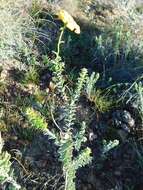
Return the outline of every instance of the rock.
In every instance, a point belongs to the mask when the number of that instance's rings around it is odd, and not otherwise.
[[[135,122],[131,115],[128,111],[124,110],[119,110],[115,111],[112,115],[113,123],[114,127],[118,128],[116,129],[121,129],[127,132],[128,133],[130,133],[132,128],[134,127],[135,123]]]
[[[89,134],[88,138],[89,136],[89,141],[92,141],[98,138],[97,134],[95,134],[92,130],[91,132],[90,130]]]

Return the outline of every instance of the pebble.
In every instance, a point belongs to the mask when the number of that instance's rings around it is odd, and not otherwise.
[[[116,128],[121,129],[122,129],[127,132],[130,133],[132,128],[134,127],[135,123],[135,122],[131,115],[128,111],[124,110],[118,110],[116,111],[112,114],[113,124]]]

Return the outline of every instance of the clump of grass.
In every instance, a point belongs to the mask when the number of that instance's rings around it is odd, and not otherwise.
[[[24,83],[26,84],[31,83],[38,84],[39,82],[39,75],[35,67],[34,66],[30,66],[28,70],[25,74],[25,78],[23,82]]]
[[[30,14],[33,18],[34,17],[39,13],[42,11],[42,5],[41,7],[42,1],[43,0],[33,0],[32,3],[32,5],[30,10]]]
[[[134,63],[137,57],[133,56],[133,52],[132,35],[130,31],[124,29],[122,22],[118,22],[111,27],[113,28],[108,29],[101,33],[101,35],[95,37],[95,47],[94,52],[95,50],[93,62],[97,62],[102,64],[105,70],[112,66],[116,67],[128,65],[126,64],[131,63],[129,64]]]
[[[98,111],[102,113],[110,110],[113,104],[113,100],[112,102],[108,96],[108,92],[107,94],[105,89],[104,93],[102,90],[98,89],[95,87],[96,83],[99,78],[99,74],[98,73],[96,74],[93,72],[91,76],[88,78],[86,88],[85,86],[85,91],[86,95],[90,102],[94,103],[95,107]]]
[[[48,127],[48,125],[44,118],[38,113],[40,112],[36,112],[34,109],[30,108],[27,108],[26,113],[30,122],[34,125],[31,126],[33,126],[33,130],[37,130],[41,131],[39,130],[43,131],[47,129]]]
[[[113,102],[109,99],[108,95],[105,94],[104,96],[104,93],[100,90],[94,90],[90,96],[89,99],[93,104],[94,102],[95,107],[98,111],[102,113],[105,112],[109,111],[112,107],[113,106]]]

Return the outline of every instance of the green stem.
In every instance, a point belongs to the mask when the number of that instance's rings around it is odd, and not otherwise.
[[[65,186],[64,190],[67,190],[67,182],[68,184],[67,177],[67,173],[66,171],[65,178]]]
[[[65,27],[65,26],[61,28],[61,32],[59,38],[57,46],[57,53],[56,57],[58,60],[60,53],[60,46],[62,42],[62,38],[64,33]]]

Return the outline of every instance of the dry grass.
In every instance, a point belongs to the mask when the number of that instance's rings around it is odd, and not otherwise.
[[[29,31],[30,32],[33,26],[32,25],[32,21],[27,12],[27,5],[29,6],[31,1],[25,0],[27,1],[19,0],[10,0],[4,1],[6,0],[1,0],[0,3],[0,32],[0,58],[1,60],[6,59],[8,59],[13,56],[17,53],[17,50],[23,47],[25,43],[26,35]]]

